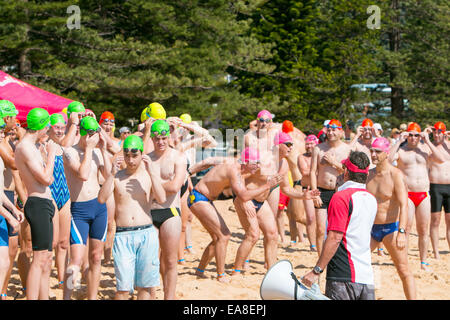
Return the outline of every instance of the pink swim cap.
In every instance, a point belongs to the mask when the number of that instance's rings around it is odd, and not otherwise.
[[[371,148],[380,150],[385,152],[389,154],[390,148],[390,143],[388,139],[384,137],[377,137],[373,142],[371,146]]]
[[[305,142],[309,142],[312,141],[316,143],[314,144],[318,144],[319,143],[319,139],[314,135],[310,134],[312,135],[308,135],[305,140]]]
[[[248,147],[244,149],[241,154],[241,163],[255,162],[259,162],[260,160],[260,155],[258,150],[254,148],[250,147]]]
[[[292,144],[293,140],[292,137],[288,134],[282,131],[280,131],[275,135],[274,140],[274,144],[277,145],[282,144],[287,142],[291,142]]]
[[[257,115],[257,118],[260,118],[265,116],[271,119],[272,119],[272,115],[269,111],[264,109],[265,110],[261,110]]]

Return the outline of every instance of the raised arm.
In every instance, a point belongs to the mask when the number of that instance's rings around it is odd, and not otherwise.
[[[53,172],[57,146],[52,140],[48,141],[46,146],[47,152],[47,157],[44,169],[41,164],[37,161],[31,156],[24,155],[24,159],[25,163],[33,176],[39,183],[49,186],[53,183]]]

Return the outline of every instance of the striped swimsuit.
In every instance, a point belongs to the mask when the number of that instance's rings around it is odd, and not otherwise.
[[[62,155],[55,157],[55,161],[53,173],[54,181],[50,187],[52,196],[56,203],[59,210],[65,205],[70,198],[69,190],[67,184],[63,163],[63,159]]]

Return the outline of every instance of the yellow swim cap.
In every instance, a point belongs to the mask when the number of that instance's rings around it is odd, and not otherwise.
[[[62,108],[62,112],[67,114],[67,108],[66,106],[63,110]]]
[[[147,112],[146,112],[148,117],[151,117],[155,119],[166,119],[166,112],[163,106],[160,104],[156,102],[149,104],[149,106],[147,108]]]
[[[186,113],[184,115],[183,113],[180,117],[180,118],[184,123],[188,124],[192,122],[192,119],[190,115]]]
[[[147,107],[143,109],[141,113],[140,120],[141,118],[141,123],[145,122],[149,117],[147,114]]]

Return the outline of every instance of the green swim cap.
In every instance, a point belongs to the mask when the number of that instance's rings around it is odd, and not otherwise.
[[[67,114],[69,118],[72,112],[79,112],[83,113],[85,112],[85,108],[83,104],[81,102],[77,101],[72,101],[67,107]]]
[[[143,144],[143,140],[139,137],[135,135],[130,135],[124,140],[123,145],[123,149],[137,149],[143,152],[144,148]]]
[[[40,108],[32,108],[27,115],[27,125],[29,129],[37,131],[42,129],[49,125],[50,121],[50,116],[48,112],[44,109]]]
[[[52,126],[60,123],[61,124],[65,125],[66,123],[63,116],[59,113],[55,113],[50,116],[50,122]]]
[[[2,117],[0,117],[0,130],[2,130],[6,127],[6,123],[4,121]]]
[[[17,116],[19,112],[17,110],[15,106],[11,101],[7,100],[0,100],[0,110],[2,117],[11,116]]]
[[[157,120],[152,124],[151,129],[151,137],[154,137],[158,135],[166,136],[170,136],[170,128],[168,123],[164,120]]]
[[[84,136],[89,133],[90,134],[95,134],[93,133],[98,132],[101,130],[99,125],[97,121],[92,117],[88,116],[84,117],[83,117],[80,122],[80,136]]]

